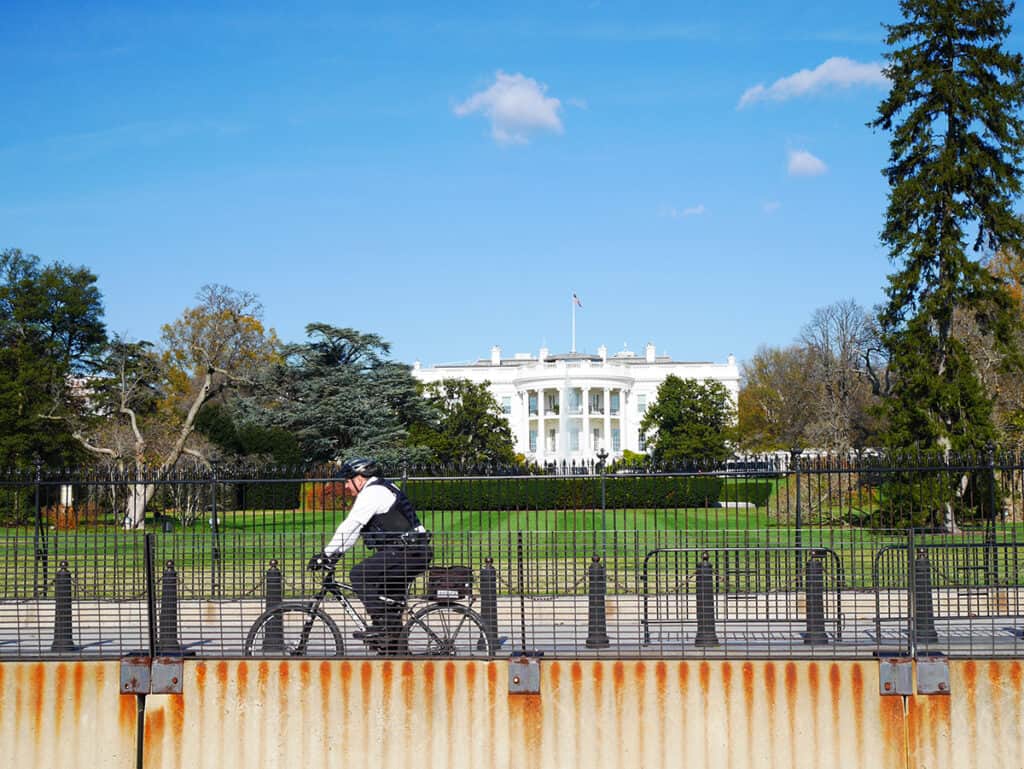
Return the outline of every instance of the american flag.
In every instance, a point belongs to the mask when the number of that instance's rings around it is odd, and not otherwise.
[[[578,307],[582,308],[583,305],[578,297],[574,292],[572,297],[574,304]]]

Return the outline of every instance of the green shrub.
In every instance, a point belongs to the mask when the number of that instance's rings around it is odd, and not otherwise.
[[[739,478],[724,478],[720,499],[724,502],[745,502],[760,507],[767,505],[774,490],[774,483],[770,480]]]
[[[419,479],[407,481],[405,492],[419,510],[576,510],[597,509],[601,508],[601,478],[592,476],[576,477],[535,477],[521,478],[449,479]],[[610,476],[606,478],[605,503],[608,508],[635,509],[668,509],[712,506],[718,502],[722,486],[722,480],[714,476],[665,477],[644,475],[624,477]]]

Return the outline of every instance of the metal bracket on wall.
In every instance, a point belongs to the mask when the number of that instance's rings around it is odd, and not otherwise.
[[[540,659],[533,657],[521,656],[510,659],[508,679],[509,694],[540,694]]]
[[[879,659],[879,692],[880,696],[901,695],[912,695],[914,691],[913,683],[914,663],[913,658],[895,657],[889,657]]]
[[[180,694],[183,690],[183,662],[181,658],[164,656],[153,658],[146,656],[132,656],[121,659],[120,678],[120,694]]]
[[[950,677],[948,659],[940,656],[920,657],[917,662],[917,693],[924,695],[950,695]]]

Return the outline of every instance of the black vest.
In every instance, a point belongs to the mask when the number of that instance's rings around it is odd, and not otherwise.
[[[365,544],[370,548],[377,549],[382,547],[418,544],[417,537],[404,536],[420,527],[421,523],[411,502],[405,494],[394,484],[384,479],[378,479],[372,484],[382,485],[395,494],[395,501],[386,512],[375,515],[360,531]]]

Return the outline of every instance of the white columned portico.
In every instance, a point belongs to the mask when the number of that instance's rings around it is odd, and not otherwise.
[[[601,394],[604,399],[604,438],[601,442],[604,449],[608,454],[611,454],[611,388],[606,386]]]

